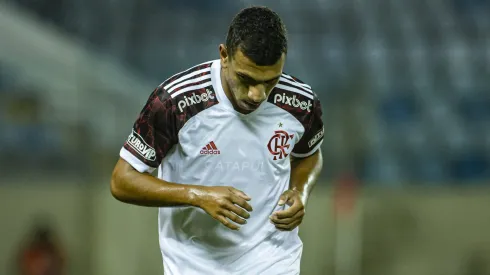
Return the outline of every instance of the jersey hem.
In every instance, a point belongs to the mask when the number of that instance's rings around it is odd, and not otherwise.
[[[133,155],[133,154],[123,147],[120,151],[120,157],[126,161],[135,169],[139,172],[142,173],[146,172],[151,173],[156,169],[146,164]]]

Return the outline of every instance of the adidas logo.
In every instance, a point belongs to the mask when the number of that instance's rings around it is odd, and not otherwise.
[[[200,154],[203,155],[219,155],[220,153],[220,152],[216,146],[214,142],[214,141],[209,142],[206,146],[201,149]]]

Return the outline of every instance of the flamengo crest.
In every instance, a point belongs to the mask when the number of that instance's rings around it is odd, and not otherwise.
[[[274,135],[271,138],[267,146],[270,152],[274,157],[273,160],[282,159],[288,156],[288,153],[285,151],[290,148],[289,140],[295,135],[291,134],[291,135],[286,132],[287,131],[281,130],[276,130]]]

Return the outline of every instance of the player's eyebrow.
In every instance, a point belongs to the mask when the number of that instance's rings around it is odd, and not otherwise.
[[[255,83],[260,83],[269,82],[275,80],[276,80],[282,75],[279,75],[270,79],[266,80],[257,80],[252,77],[246,73],[240,72],[235,73],[242,78],[248,81]]]

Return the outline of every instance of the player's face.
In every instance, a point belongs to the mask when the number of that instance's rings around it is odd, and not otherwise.
[[[220,47],[221,63],[223,71],[224,80],[227,87],[224,87],[236,109],[243,113],[250,113],[259,107],[261,103],[265,101],[281,76],[285,61],[285,54],[274,65],[268,66],[259,66],[245,56],[239,48],[231,59],[227,54],[225,48],[222,44]]]

